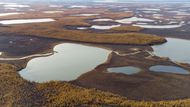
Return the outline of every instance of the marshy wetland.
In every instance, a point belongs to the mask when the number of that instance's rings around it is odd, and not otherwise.
[[[65,3],[59,2],[45,3],[47,2],[32,3],[22,2],[24,3],[0,2],[0,82],[0,106],[70,106],[115,106],[148,107],[152,106],[159,107],[165,107],[182,106],[186,107],[190,106],[190,61],[189,57],[190,39],[189,33],[190,23],[190,4],[176,3],[160,4],[118,3],[107,3],[97,2],[80,4],[80,3],[67,2]]]

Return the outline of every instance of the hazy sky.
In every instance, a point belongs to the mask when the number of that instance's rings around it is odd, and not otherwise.
[[[190,0],[100,0],[103,1],[190,1]]]
[[[175,1],[180,2],[190,2],[190,0],[14,0],[15,1],[26,1],[24,2],[29,1],[48,1],[46,2],[53,1],[60,1],[69,2],[73,1],[71,2],[78,1],[76,2],[80,1],[84,2],[88,1],[92,1],[95,2],[93,1],[104,2],[140,2],[138,1],[143,2],[151,2],[149,1],[154,2],[177,2]],[[7,1],[13,2],[13,0],[5,0],[0,0],[0,2]]]

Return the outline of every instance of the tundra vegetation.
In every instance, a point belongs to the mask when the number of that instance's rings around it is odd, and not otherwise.
[[[128,33],[124,32],[124,33],[119,32],[113,33],[99,33],[90,31],[70,30],[63,28],[66,26],[91,26],[91,24],[86,20],[91,20],[97,17],[95,16],[86,17],[84,16],[73,16],[73,14],[77,14],[81,12],[82,11],[76,10],[65,11],[61,16],[60,14],[52,16],[42,16],[45,17],[52,17],[57,21],[48,23],[27,24],[15,25],[11,25],[8,27],[1,27],[0,32],[8,32],[21,34],[30,35],[34,35],[42,37],[46,37],[60,39],[76,41],[84,42],[99,43],[123,44],[144,45],[157,44],[166,42],[165,38],[154,35],[138,33]],[[129,12],[130,13],[124,12],[126,13],[118,12],[112,12],[104,10],[108,13],[101,13],[100,15],[105,18],[113,18],[111,19],[118,18],[116,19],[121,18],[129,17],[133,16],[133,14]],[[122,30],[131,31],[137,32],[141,30],[141,28],[137,27],[126,27],[121,27],[112,29],[118,31]],[[21,18],[40,17],[41,14],[37,13],[31,13],[21,16],[15,16],[12,18]],[[98,12],[101,10],[95,10]],[[84,12],[86,11],[85,9]]]
[[[116,31],[120,31],[131,32],[138,32],[142,30],[143,30],[143,28],[135,26],[122,26],[118,27],[115,27],[110,30]]]
[[[47,83],[36,83],[25,80],[14,70],[16,69],[13,65],[3,64],[1,62],[0,67],[0,100],[0,106],[3,107],[9,107],[16,106],[25,107],[38,106],[42,107],[69,106],[83,106],[100,107],[111,106],[116,107],[120,106],[127,107],[186,107],[190,106],[190,99],[183,100],[169,101],[161,101],[157,102],[145,101],[138,101],[128,100],[127,98],[107,92],[99,91],[101,90],[92,89],[88,89],[76,86],[69,83],[65,82],[52,81]]]
[[[15,66],[1,63],[0,66],[0,107],[10,107],[14,106],[27,107],[38,107],[73,106],[80,106],[105,107],[110,106],[137,107],[177,107],[190,106],[190,99],[170,101],[160,101],[156,102],[152,101],[137,101],[129,100],[125,97],[124,97],[107,92],[105,92],[95,89],[89,89],[80,87],[67,82],[59,81],[53,81],[45,83],[37,83],[28,81],[23,79],[17,72]],[[84,9],[78,10],[72,9],[70,10],[66,10],[61,14],[43,14],[39,12],[30,13],[26,14],[0,18],[1,20],[6,19],[21,19],[33,18],[50,17],[56,20],[55,22],[47,23],[26,24],[16,25],[11,25],[7,26],[1,25],[0,32],[6,32],[25,35],[23,36],[32,35],[43,37],[54,38],[58,39],[85,42],[99,43],[122,44],[145,45],[156,44],[166,42],[165,38],[154,35],[138,33],[141,29],[136,27],[121,27],[110,29],[116,31],[128,31],[134,33],[122,33],[118,32],[112,33],[96,33],[89,30],[85,31],[75,30],[70,30],[63,28],[66,26],[92,26],[86,20],[91,20],[97,18],[94,16],[87,17],[79,16],[81,17],[73,16],[73,14],[86,13],[91,12],[98,13],[104,18],[118,19],[125,18],[133,16],[132,13],[115,12],[111,12],[106,9],[89,9]]]

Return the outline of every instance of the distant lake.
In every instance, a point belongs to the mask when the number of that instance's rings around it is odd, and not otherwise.
[[[106,26],[98,25],[92,25],[91,28],[93,29],[106,30],[116,27],[120,27],[122,25],[110,25]]]
[[[58,45],[54,47],[55,54],[47,57],[41,57],[35,58],[29,61],[25,69],[24,69],[19,72],[22,77],[28,80],[33,81],[40,82],[44,82],[52,80],[60,80],[67,81],[74,80],[81,75],[93,69],[98,65],[106,61],[108,56],[111,51],[104,49],[90,46],[86,46],[78,44],[68,43],[64,43]]]
[[[124,24],[130,24],[134,22],[154,22],[154,20],[145,18],[133,17],[129,18],[127,18],[116,20],[116,22]]]
[[[152,25],[144,24],[140,24],[136,23],[138,24],[133,24],[133,26],[136,26],[144,28],[157,29],[165,29],[178,28],[184,26],[182,24],[178,24],[172,25],[174,24],[168,25]]]
[[[23,14],[25,13],[14,12],[10,12],[12,13],[0,13],[0,17],[5,16],[18,15]]]
[[[2,20],[1,19],[0,24],[7,25],[21,24],[33,23],[37,23],[48,22],[52,22],[56,20],[49,18],[43,18],[41,19],[22,19],[8,20]]]

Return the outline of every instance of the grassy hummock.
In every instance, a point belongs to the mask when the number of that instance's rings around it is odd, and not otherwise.
[[[116,31],[120,31],[133,32],[138,32],[142,30],[143,30],[143,28],[135,26],[122,26],[118,27],[115,27],[110,30]]]

